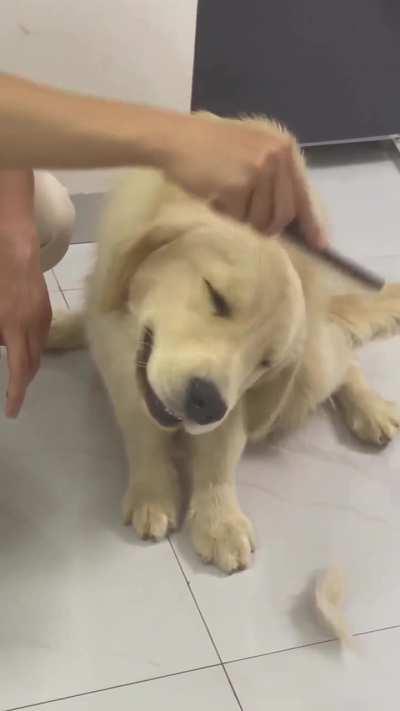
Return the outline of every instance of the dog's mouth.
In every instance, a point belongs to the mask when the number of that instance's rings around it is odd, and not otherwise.
[[[176,428],[181,424],[182,419],[172,412],[162,400],[158,396],[151,385],[149,381],[147,370],[148,364],[153,350],[154,340],[153,332],[149,328],[145,328],[140,348],[137,354],[137,361],[136,366],[138,382],[147,407],[150,414],[159,425],[164,428]]]

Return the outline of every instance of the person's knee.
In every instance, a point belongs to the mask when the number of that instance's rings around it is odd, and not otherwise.
[[[56,265],[63,257],[67,251],[70,243],[75,219],[75,209],[66,189],[52,174],[45,172],[37,172],[35,176],[35,216],[41,247],[41,260],[43,271],[50,269]]]

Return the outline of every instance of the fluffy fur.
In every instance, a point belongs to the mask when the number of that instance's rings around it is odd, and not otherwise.
[[[264,438],[272,431],[300,425],[316,407],[334,395],[348,427],[361,439],[379,445],[387,443],[399,429],[400,417],[395,407],[370,390],[357,363],[354,348],[378,336],[394,335],[400,321],[400,288],[393,285],[379,294],[346,292],[346,285],[304,252],[285,241],[282,235],[268,240],[249,227],[214,212],[211,207],[170,183],[160,171],[141,169],[132,172],[114,192],[102,221],[97,261],[88,285],[85,313],[57,316],[51,329],[50,348],[74,348],[86,342],[108,389],[124,437],[130,466],[130,481],[123,505],[125,518],[141,538],[162,539],[180,521],[181,491],[172,456],[174,433],[180,431],[189,450],[193,480],[189,511],[193,545],[202,558],[229,572],[248,567],[255,544],[252,524],[241,511],[235,487],[234,472],[247,440]],[[212,382],[228,408],[220,422],[198,425],[185,415],[185,401],[188,385],[194,377]],[[162,427],[149,412],[149,392],[158,399],[156,407],[176,427]],[[304,170],[300,151],[296,152],[299,169]],[[221,296],[226,308],[219,309]]]
[[[330,632],[333,632],[344,648],[349,649],[354,649],[354,640],[349,629],[344,613],[344,609],[346,587],[345,582],[344,573],[341,568],[333,567],[324,572],[316,581],[315,594],[315,606],[319,619]]]

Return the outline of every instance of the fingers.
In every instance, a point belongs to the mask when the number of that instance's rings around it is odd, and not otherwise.
[[[291,170],[293,177],[293,182],[295,202],[295,216],[301,233],[306,243],[315,248],[322,249],[328,246],[328,240],[326,227],[323,217],[321,208],[318,204],[316,195],[313,191],[308,181],[302,159],[296,144],[294,143],[291,154]]]
[[[243,185],[231,186],[225,190],[223,194],[213,200],[212,205],[219,211],[227,214],[239,220],[249,222],[258,230],[268,234],[272,234],[284,228],[294,217],[294,204],[293,191],[285,155],[278,148],[270,151],[257,175],[254,187],[247,185],[247,191]]]
[[[253,191],[247,216],[248,221],[257,229],[268,235],[272,235],[281,232],[295,219],[304,240],[312,247],[319,249],[326,247],[328,243],[326,228],[320,207],[309,183],[299,150],[296,143],[284,136],[280,145],[266,157]]]
[[[269,235],[273,235],[280,232],[294,219],[296,210],[294,193],[290,169],[285,151],[277,151],[276,153],[268,157],[261,176],[254,191],[248,218],[255,228]]]
[[[270,225],[272,221],[274,212],[274,186],[276,169],[278,158],[277,154],[271,153],[266,161],[253,191],[246,216],[246,220],[250,222],[254,227],[260,231],[268,233]]]
[[[15,418],[18,415],[25,397],[26,390],[31,379],[30,370],[30,358],[27,340],[24,333],[15,332],[8,337],[4,338],[5,344],[7,348],[7,355],[9,375],[6,404],[5,412],[7,417]]]
[[[303,203],[297,213],[298,215],[298,225],[306,243],[312,247],[322,250],[328,246],[329,242],[326,227],[322,219],[318,215],[317,211],[313,208],[312,203],[308,202],[309,203]]]
[[[6,404],[6,416],[12,418],[17,417],[19,413],[25,397],[27,388],[39,369],[42,350],[42,344],[37,333],[30,333],[26,334],[17,332],[4,339],[4,344],[7,349],[7,355],[9,375]]]
[[[212,198],[210,201],[211,206],[219,212],[225,214],[240,221],[245,220],[248,209],[248,203],[251,197],[251,192],[249,187],[246,192],[243,185],[230,185],[225,188],[224,191]]]
[[[284,230],[293,220],[296,214],[296,204],[290,168],[287,158],[286,151],[284,154],[280,154],[277,161],[278,165],[274,186],[274,209],[273,218],[268,229],[268,234],[275,234]]]
[[[30,379],[32,380],[38,371],[40,366],[41,357],[47,341],[51,323],[52,315],[52,311],[48,295],[47,289],[46,287],[45,295],[46,297],[42,309],[40,321],[36,328],[30,328],[27,335],[30,369]]]
[[[193,118],[190,123],[191,129],[195,129],[197,146],[203,146],[198,164],[193,163],[193,170],[189,173],[186,166],[184,174],[177,172],[175,176],[181,184],[192,192],[207,198],[210,204],[219,211],[239,220],[249,222],[258,230],[266,234],[276,234],[283,231],[295,218],[305,241],[314,248],[320,248],[327,245],[326,229],[316,197],[311,187],[298,143],[288,130],[272,121],[259,119],[237,120],[229,119],[209,120]],[[187,144],[193,146],[193,140]]]
[[[38,341],[37,333],[29,333],[28,338],[29,371],[30,381],[34,378],[39,369],[42,352],[42,343]]]

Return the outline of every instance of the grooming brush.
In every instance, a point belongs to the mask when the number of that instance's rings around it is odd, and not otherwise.
[[[332,266],[336,269],[355,279],[365,286],[378,291],[382,289],[385,285],[385,280],[375,273],[365,268],[356,262],[344,256],[336,250],[331,247],[320,249],[313,247],[306,243],[299,228],[298,224],[294,220],[285,230],[285,235],[314,256]]]

